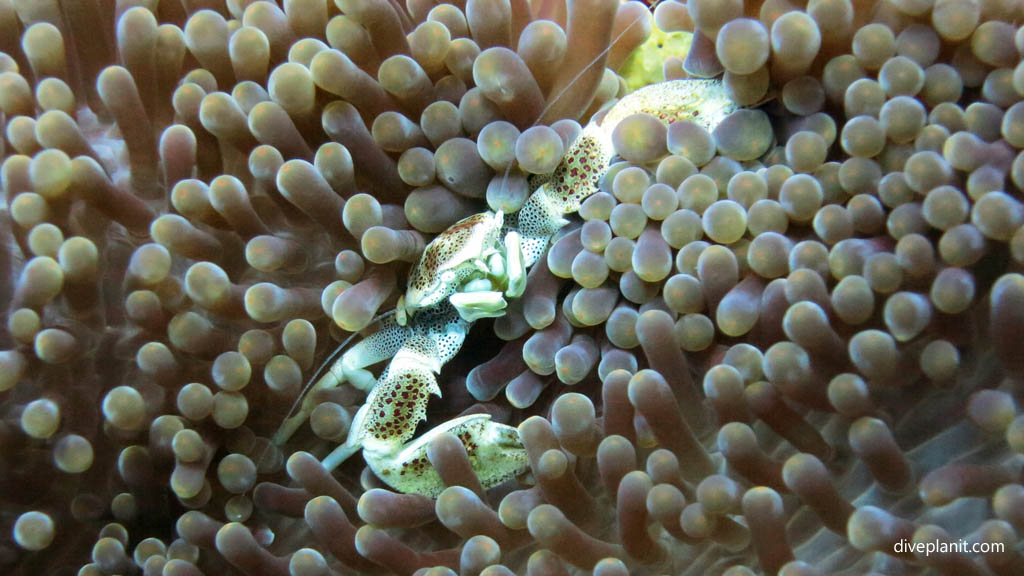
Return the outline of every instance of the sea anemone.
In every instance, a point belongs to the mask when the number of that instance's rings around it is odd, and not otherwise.
[[[1022,574],[1024,570],[1017,530],[1024,530],[1024,419],[1016,410],[1024,374],[1024,31],[1017,3],[981,0],[688,0],[646,4],[616,0],[282,0],[0,0],[0,186],[3,191],[0,299],[8,305],[0,335],[0,570],[10,574],[320,576],[351,573],[440,575],[679,574]],[[515,212],[588,124],[628,91],[659,80],[718,75],[739,108],[711,131],[689,120],[666,126],[650,115],[627,116],[611,135],[619,158],[529,275],[525,294],[499,319],[476,322],[464,349],[439,377],[445,397],[431,401],[427,426],[479,411],[517,427],[530,462],[527,475],[484,491],[457,437],[442,434],[429,446],[428,458],[448,487],[436,500],[390,491],[355,457],[331,474],[318,461],[345,437],[366,393],[349,384],[315,393],[310,421],[285,443],[273,439],[310,378],[342,340],[372,329],[376,315],[393,307],[426,243],[453,222],[486,209]]]

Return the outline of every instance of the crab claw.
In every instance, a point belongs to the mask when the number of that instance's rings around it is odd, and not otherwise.
[[[434,499],[447,487],[428,459],[426,450],[436,436],[449,432],[456,436],[464,445],[473,471],[485,489],[496,486],[525,472],[528,464],[526,452],[522,445],[516,428],[492,421],[488,414],[475,414],[451,420],[432,429],[397,452],[377,451],[366,445],[364,452],[366,462],[378,477],[397,491],[424,495]]]
[[[441,391],[432,370],[437,362],[425,363],[418,353],[404,349],[397,354],[377,385],[366,400],[367,412],[362,423],[361,440],[367,446],[398,446],[412,438],[420,421],[426,418],[426,407],[431,394],[441,397]],[[413,339],[407,344],[414,345],[417,339]]]
[[[394,453],[401,449],[402,445],[414,435],[419,422],[425,418],[427,404],[431,394],[440,396],[441,392],[432,369],[436,363],[424,363],[419,355],[405,348],[398,353],[353,419],[348,438],[321,462],[329,471],[335,468],[360,449],[374,450],[380,453]],[[413,338],[406,344],[414,347],[418,339]]]

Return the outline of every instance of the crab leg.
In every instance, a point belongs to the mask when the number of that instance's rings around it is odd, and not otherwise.
[[[393,318],[388,318],[378,331],[360,341],[344,353],[330,368],[307,392],[297,413],[284,421],[273,438],[274,444],[282,444],[288,440],[308,418],[317,404],[316,392],[339,386],[347,380],[355,387],[364,390],[372,389],[375,381],[372,375],[365,367],[381,362],[395,355],[411,334],[411,328],[399,325]]]

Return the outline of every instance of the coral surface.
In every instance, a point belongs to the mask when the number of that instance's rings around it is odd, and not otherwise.
[[[0,299],[7,313],[0,334],[0,574],[200,576],[691,574],[1024,574],[1024,414],[1024,210],[1024,4],[1014,0],[665,0],[652,9],[636,0],[0,0]],[[465,348],[440,374],[443,398],[431,400],[424,428],[481,411],[517,428],[531,465],[525,475],[486,492],[467,466],[466,448],[451,434],[436,438],[427,457],[448,487],[436,500],[388,491],[356,455],[331,474],[318,462],[345,438],[365,392],[349,384],[312,395],[312,415],[285,443],[273,441],[313,374],[343,340],[372,329],[375,315],[393,308],[426,242],[461,218],[487,210],[517,211],[586,124],[633,88],[657,80],[720,75],[738,109],[711,132],[688,120],[667,126],[647,114],[624,118],[611,136],[619,157],[528,277],[526,292],[500,319],[476,321]]]

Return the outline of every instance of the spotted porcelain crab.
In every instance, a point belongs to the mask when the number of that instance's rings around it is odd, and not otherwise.
[[[599,122],[591,121],[569,148],[558,168],[531,195],[517,215],[483,212],[458,221],[431,241],[410,273],[408,286],[393,314],[382,318],[379,329],[347,350],[314,384],[311,391],[336,386],[345,381],[368,392],[367,401],[354,416],[348,438],[322,461],[330,470],[361,449],[368,465],[380,479],[401,492],[436,496],[446,487],[426,458],[427,447],[439,434],[452,433],[464,443],[472,468],[487,489],[525,472],[528,461],[516,428],[491,421],[489,415],[479,414],[452,419],[413,439],[417,425],[424,419],[430,395],[442,395],[435,376],[460,349],[474,320],[504,315],[508,300],[523,295],[527,269],[543,256],[553,236],[569,222],[564,217],[578,210],[584,199],[595,193],[615,154],[611,134],[621,120],[635,113],[649,113],[668,123],[689,118],[711,129],[735,108],[718,80],[678,80],[651,85],[631,93],[611,107]],[[275,443],[284,443],[307,418],[316,404],[309,393],[297,414],[286,420],[275,436]],[[389,363],[377,381],[366,368],[389,359]]]
[[[426,459],[426,449],[432,439],[443,433],[454,433],[466,447],[472,468],[485,486],[493,486],[524,471],[526,459],[515,428],[491,421],[489,415],[470,415],[444,423],[408,444],[419,422],[425,418],[426,405],[431,394],[442,395],[434,374],[459,351],[473,320],[502,315],[509,298],[518,298],[525,288],[526,271],[516,231],[502,233],[504,214],[487,212],[465,218],[448,228],[427,245],[419,262],[410,274],[408,288],[400,299],[394,315],[384,320],[380,329],[348,350],[315,385],[313,390],[334,386],[344,381],[369,392],[367,400],[354,417],[347,440],[322,461],[331,470],[361,448],[369,467],[384,481],[400,491],[436,495],[445,487]],[[274,440],[284,442],[314,409],[310,394],[297,415],[287,420]],[[377,382],[365,367],[392,359]]]

